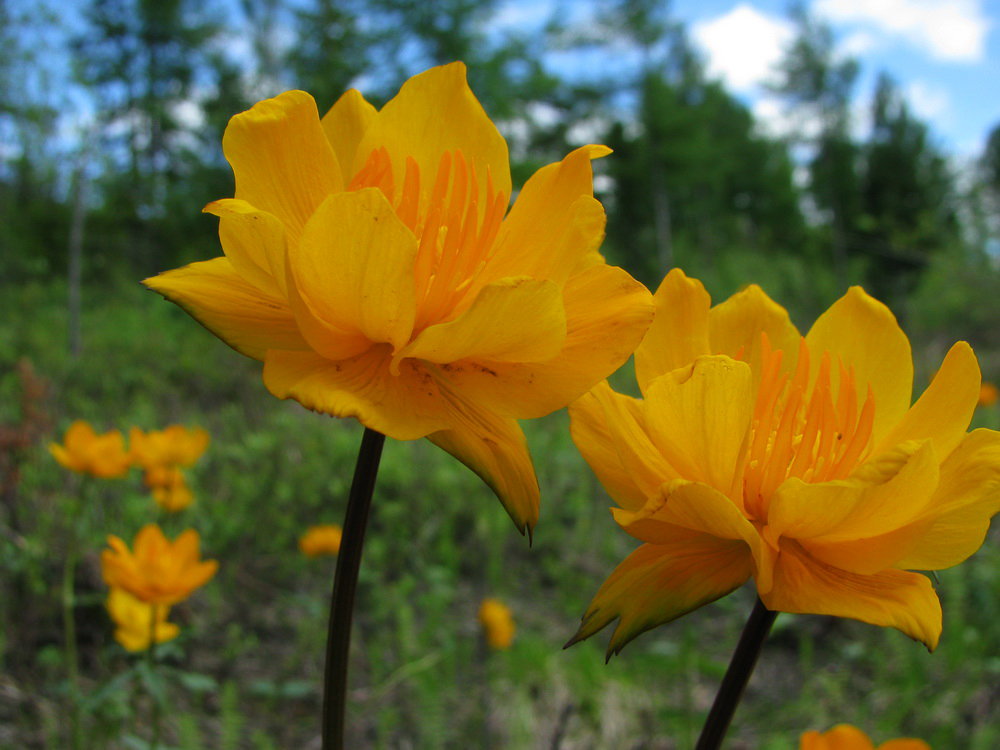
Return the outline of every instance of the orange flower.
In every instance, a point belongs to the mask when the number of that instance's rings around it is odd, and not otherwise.
[[[355,417],[368,428],[402,441],[426,437],[473,469],[493,489],[520,530],[533,527],[538,517],[538,485],[519,419],[540,417],[569,404],[627,360],[652,318],[649,292],[622,270],[607,265],[597,251],[604,235],[605,213],[592,194],[592,160],[610,152],[603,146],[587,145],[537,172],[522,188],[509,214],[506,209],[512,192],[507,145],[467,85],[465,65],[456,62],[415,76],[379,112],[354,89],[344,94],[321,120],[312,96],[291,90],[231,119],[222,146],[236,176],[235,198],[215,201],[204,210],[217,216],[224,256],[167,272],[143,282],[183,308],[235,350],[264,362],[263,380],[273,395],[337,417]]]
[[[187,485],[183,472],[177,467],[156,467],[146,471],[145,482],[151,489],[156,503],[164,510],[172,513],[180,511],[192,504],[194,500],[193,494]]]
[[[63,445],[50,443],[49,450],[59,463],[68,469],[102,478],[111,478],[123,476],[131,466],[131,459],[124,447],[124,441],[120,431],[114,430],[101,434],[96,434],[90,424],[82,420],[77,420],[70,425],[65,434]]]
[[[202,428],[187,428],[181,425],[171,425],[161,431],[152,430],[146,433],[134,426],[130,431],[130,452],[135,463],[147,470],[163,467],[185,467],[193,465],[206,449],[209,442],[209,434]]]
[[[121,588],[112,588],[106,602],[107,609],[116,626],[114,637],[125,649],[132,652],[143,651],[149,648],[151,639],[152,621],[155,612],[156,623],[154,636],[156,644],[166,642],[176,637],[180,633],[178,625],[166,621],[170,608],[166,605],[151,604],[140,600]]]
[[[800,750],[931,750],[930,746],[922,740],[901,738],[887,741],[881,744],[876,749],[873,743],[865,733],[851,725],[841,724],[821,734],[815,731],[809,731],[802,735],[800,741]]]
[[[314,557],[322,555],[336,555],[339,551],[342,535],[342,528],[337,525],[317,525],[309,528],[299,539],[299,547],[301,552],[307,556]]]
[[[909,343],[889,309],[855,286],[821,316],[803,338],[783,310],[754,285],[713,308],[703,285],[674,269],[656,291],[657,317],[634,356],[642,400],[620,395],[603,383],[570,407],[573,440],[619,507],[612,511],[619,526],[644,543],[616,568],[594,597],[575,640],[588,637],[619,617],[609,651],[616,652],[636,635],[726,595],[753,577],[762,602],[770,611],[835,615],[897,629],[935,649],[943,626],[940,602],[928,577],[916,571],[940,570],[959,564],[978,549],[1000,504],[1000,433],[983,429],[967,432],[979,392],[980,371],[969,344],[955,343],[924,395],[912,403],[913,362]]]
[[[186,530],[171,544],[156,524],[148,524],[141,529],[134,539],[134,554],[121,539],[113,535],[107,537],[110,548],[103,550],[101,556],[103,578],[109,586],[122,588],[144,602],[170,605],[185,599],[215,575],[218,565],[215,560],[199,561],[199,534],[193,529]]]
[[[996,404],[1000,395],[997,386],[993,383],[985,380],[981,385],[979,394],[978,405],[982,407],[988,407]]]
[[[495,650],[505,650],[511,647],[516,630],[511,611],[508,607],[498,600],[491,598],[487,598],[482,601],[479,611],[478,618],[489,646]]]

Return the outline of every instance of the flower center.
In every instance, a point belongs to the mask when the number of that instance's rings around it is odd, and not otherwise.
[[[387,198],[401,221],[411,230],[418,241],[415,275],[417,309],[414,334],[429,325],[453,316],[464,309],[463,301],[473,282],[492,258],[494,242],[507,207],[508,196],[494,188],[491,174],[487,171],[486,196],[481,200],[475,167],[460,150],[443,152],[430,190],[422,184],[419,166],[412,157],[407,157],[402,188],[395,186],[391,160],[386,149],[382,147],[372,151],[364,165],[353,178],[348,189],[352,191],[376,186]],[[480,218],[481,201],[485,207]]]
[[[812,483],[846,478],[859,463],[870,448],[875,409],[874,396],[871,386],[867,386],[867,396],[859,411],[855,373],[838,359],[839,385],[835,402],[831,382],[831,358],[828,352],[823,353],[815,381],[810,390],[810,368],[809,353],[804,339],[800,339],[798,361],[793,375],[781,372],[783,351],[772,349],[766,333],[762,337],[762,375],[754,411],[744,474],[744,505],[749,518],[766,521],[770,498],[785,479],[793,476]]]

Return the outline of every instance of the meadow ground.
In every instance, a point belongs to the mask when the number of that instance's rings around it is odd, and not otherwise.
[[[70,716],[79,713],[84,749],[146,748],[154,700],[163,706],[163,748],[229,750],[318,748],[319,691],[333,559],[301,556],[296,539],[310,524],[340,523],[362,429],[271,398],[260,382],[259,366],[233,352],[175,308],[131,283],[84,290],[83,355],[68,354],[64,285],[49,283],[7,288],[0,297],[0,481],[0,748],[71,748]],[[691,747],[754,598],[748,588],[641,637],[605,666],[606,633],[562,651],[599,584],[636,543],[611,522],[608,499],[569,439],[567,415],[561,412],[525,425],[542,487],[542,514],[532,547],[516,531],[491,493],[469,470],[427,442],[386,444],[363,561],[353,643],[348,746],[366,748],[667,749]],[[896,631],[817,616],[780,616],[730,733],[729,748],[794,749],[800,732],[849,721],[879,740],[905,735],[921,737],[937,749],[990,750],[1000,745],[1000,538],[995,529],[970,561],[938,575],[945,622],[941,645],[933,654]],[[109,532],[127,539],[159,514],[136,473],[117,481],[75,476],[58,465],[46,448],[75,419],[88,419],[98,430],[198,425],[210,432],[212,445],[190,473],[197,504],[161,521],[170,536],[192,526],[201,534],[204,555],[219,560],[218,576],[171,614],[183,634],[158,650],[163,664],[155,673],[113,641],[98,557]],[[500,598],[513,609],[518,634],[510,651],[487,651],[476,617],[485,596]],[[65,555],[74,548],[80,554],[73,581],[80,675],[76,706],[69,686],[62,605]],[[1000,418],[994,406],[977,414],[976,423],[997,428]]]

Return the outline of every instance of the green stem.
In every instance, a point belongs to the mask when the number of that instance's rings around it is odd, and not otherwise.
[[[694,750],[716,750],[720,748],[738,704],[742,697],[761,652],[763,645],[778,613],[767,609],[758,597],[744,629]]]
[[[75,583],[76,549],[75,540],[71,539],[64,563],[62,590],[63,625],[70,699],[71,743],[73,750],[79,750],[82,738],[81,734],[79,702],[79,673],[77,639],[75,623]]]
[[[155,655],[157,620],[157,607],[156,603],[151,603],[150,637],[147,652],[147,662],[150,674],[150,680],[154,679],[157,664]],[[152,691],[150,697],[152,701],[151,716],[152,736],[148,750],[157,750],[161,731],[161,708],[159,696]]]
[[[322,728],[322,750],[343,750],[344,742],[346,688],[352,617],[366,526],[385,437],[381,433],[365,428],[356,465],[345,516],[341,546],[339,551],[331,601],[325,669]]]

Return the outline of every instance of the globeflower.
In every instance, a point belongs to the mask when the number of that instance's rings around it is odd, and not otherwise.
[[[207,448],[209,441],[209,434],[203,428],[187,428],[181,425],[171,425],[161,431],[155,430],[144,432],[135,426],[130,431],[130,452],[135,463],[147,470],[162,467],[188,467],[194,464]]]
[[[106,602],[107,609],[116,626],[114,637],[126,650],[133,652],[144,651],[149,648],[152,634],[156,643],[163,643],[176,638],[180,631],[178,625],[166,621],[170,606],[149,604],[140,600],[121,588],[112,588]],[[155,632],[152,623],[155,615]]]
[[[506,605],[494,598],[485,598],[482,602],[478,614],[478,618],[483,630],[488,646],[495,650],[505,650],[511,647],[516,630],[511,611]]]
[[[122,588],[143,602],[160,605],[171,605],[186,599],[197,589],[213,577],[219,564],[213,560],[201,561],[199,551],[199,534],[193,529],[186,530],[173,542],[168,541],[156,524],[148,524],[141,529],[135,537],[132,551],[118,536],[108,535],[109,549],[102,550],[101,559],[103,577],[108,586]]]
[[[125,449],[122,434],[117,429],[98,435],[87,421],[77,420],[72,423],[65,433],[63,444],[50,443],[49,450],[61,465],[75,472],[88,474],[101,478],[113,478],[125,475],[131,466],[131,457]]]
[[[339,552],[342,536],[342,528],[336,524],[312,526],[300,537],[298,544],[301,552],[310,558],[322,555],[335,555]]]
[[[924,741],[917,739],[902,738],[890,740],[881,744],[876,748],[873,743],[865,733],[851,725],[841,724],[823,733],[812,731],[804,733],[800,739],[800,750],[931,750],[930,746]]]
[[[222,146],[235,175],[235,197],[211,202],[204,210],[218,217],[223,256],[164,273],[143,282],[177,304],[237,351],[263,362],[263,382],[273,395],[336,417],[354,417],[371,430],[401,440],[426,437],[472,468],[494,490],[521,532],[534,526],[538,515],[538,483],[518,419],[539,417],[569,404],[627,360],[652,319],[650,293],[621,269],[607,265],[597,251],[604,235],[605,213],[593,196],[591,161],[610,152],[598,144],[581,147],[530,177],[508,213],[512,188],[506,143],[467,86],[465,65],[455,62],[413,77],[378,111],[355,90],[347,91],[321,119],[312,96],[289,90],[231,119]]]
[[[982,429],[966,433],[979,396],[981,371],[969,345],[955,343],[925,393],[911,406],[913,367],[909,342],[889,310],[855,286],[801,337],[785,311],[754,285],[713,309],[703,285],[675,269],[656,292],[657,318],[634,356],[642,400],[623,396],[603,383],[570,407],[573,440],[619,507],[613,510],[616,523],[643,543],[617,567],[596,594],[572,643],[590,636],[619,617],[608,651],[615,654],[633,637],[729,593],[753,576],[761,602],[770,611],[832,615],[895,628],[935,649],[942,629],[941,605],[928,577],[914,571],[940,570],[962,562],[979,548],[1000,502],[1000,433]]]
[[[209,442],[209,435],[204,429],[198,428],[189,429],[181,425],[171,425],[163,430],[144,432],[134,426],[130,431],[130,453],[135,463],[144,469],[144,482],[150,489],[157,504],[168,512],[177,512],[193,504],[194,497],[180,468],[192,466],[205,451]]]

